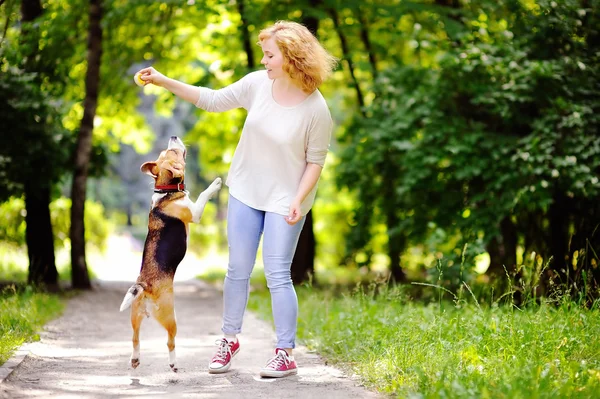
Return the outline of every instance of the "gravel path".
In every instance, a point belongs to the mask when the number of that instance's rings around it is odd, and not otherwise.
[[[178,398],[376,398],[381,396],[367,390],[335,368],[325,365],[320,357],[301,346],[294,351],[299,367],[298,375],[280,379],[261,379],[258,374],[261,368],[272,355],[275,336],[271,326],[248,312],[244,321],[244,333],[240,335],[241,350],[234,360],[230,372],[220,375],[207,374],[207,365],[216,348],[214,342],[220,337],[221,309],[221,292],[198,280],[176,282],[175,288],[178,329],[176,347],[179,373],[169,371],[165,331],[152,319],[144,319],[141,332],[141,365],[135,370],[128,366],[131,349],[131,330],[128,311],[120,313],[118,308],[130,283],[120,282],[98,282],[92,291],[80,294],[69,300],[64,315],[46,326],[40,341],[25,346],[29,352],[22,361],[0,385],[0,398],[131,398],[143,396]]]

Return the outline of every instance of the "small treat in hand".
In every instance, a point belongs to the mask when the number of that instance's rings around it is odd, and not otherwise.
[[[137,85],[141,87],[145,86],[145,84],[146,82],[141,79],[141,74],[139,72],[134,75],[134,81]]]

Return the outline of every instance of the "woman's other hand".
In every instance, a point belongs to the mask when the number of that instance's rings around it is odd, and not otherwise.
[[[289,213],[287,217],[285,217],[286,222],[290,225],[293,225],[297,223],[302,217],[300,203],[299,201],[293,201],[290,206]]]

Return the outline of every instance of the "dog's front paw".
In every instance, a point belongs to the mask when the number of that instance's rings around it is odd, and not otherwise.
[[[206,191],[209,195],[209,197],[212,197],[215,193],[221,189],[222,185],[222,179],[219,177],[217,177],[211,184]]]
[[[131,365],[133,369],[134,367],[134,369],[138,367],[140,363],[140,362],[139,358],[135,358],[137,359],[132,358],[131,361]]]

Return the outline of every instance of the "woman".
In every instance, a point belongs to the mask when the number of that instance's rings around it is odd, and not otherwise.
[[[297,373],[297,366],[292,355],[297,327],[298,304],[290,273],[292,260],[305,217],[313,205],[318,181],[325,161],[332,130],[332,120],[326,103],[318,88],[335,67],[335,60],[305,27],[295,22],[281,21],[261,31],[258,38],[264,55],[261,62],[267,69],[250,73],[235,83],[220,90],[192,86],[166,77],[151,67],[140,70],[141,80],[161,87],[207,111],[220,112],[239,107],[245,108],[248,112],[239,143],[234,154],[226,183],[229,188],[227,227],[229,250],[229,263],[224,283],[223,338],[217,342],[219,347],[209,366],[209,373],[223,373],[230,369],[232,357],[241,349],[236,335],[241,333],[243,316],[247,305],[250,277],[254,264],[261,235],[263,235],[263,261],[267,283],[271,296],[277,343],[274,356],[260,372],[262,377],[281,377]]]

